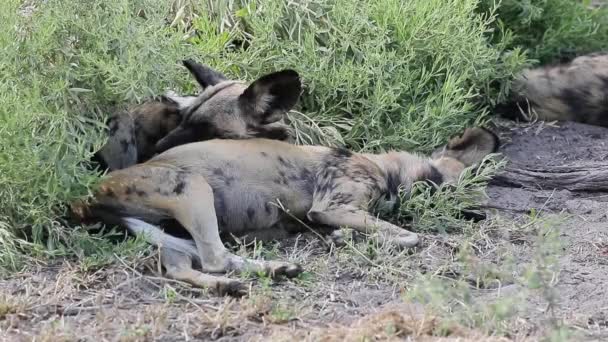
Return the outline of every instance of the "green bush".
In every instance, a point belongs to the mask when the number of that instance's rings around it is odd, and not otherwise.
[[[59,222],[68,201],[85,194],[99,176],[87,170],[85,161],[89,159],[93,150],[99,148],[104,142],[100,121],[113,105],[138,101],[143,97],[161,92],[164,88],[173,86],[179,78],[183,84],[187,76],[177,62],[191,51],[178,34],[167,27],[165,19],[169,11],[169,4],[151,0],[111,0],[100,2],[81,0],[51,0],[39,3],[32,15],[25,14],[20,0],[0,1],[0,217],[5,223],[0,225],[0,261],[4,265],[16,266],[15,250],[26,247],[30,253],[36,245],[22,242],[26,239],[36,243],[46,242],[48,250],[56,250],[72,236]]]
[[[561,60],[567,60],[579,55],[606,49],[608,40],[608,7],[591,9],[589,0],[502,0],[497,13],[498,19],[493,26],[496,34],[495,39],[504,42],[505,35],[512,38],[508,48],[521,47],[529,51],[529,56],[542,64],[551,63]],[[480,8],[482,12],[490,11],[499,0],[482,0]]]
[[[207,9],[210,13],[193,20],[197,35],[192,41],[214,65],[229,73],[252,77],[257,76],[269,69],[296,68],[305,80],[306,92],[301,102],[302,110],[314,118],[335,126],[336,121],[346,144],[356,149],[377,149],[398,148],[428,151],[432,147],[444,142],[446,137],[479,119],[488,100],[500,95],[489,91],[491,81],[508,79],[524,60],[519,54],[503,54],[503,45],[499,42],[490,47],[484,34],[492,21],[492,15],[476,15],[477,0],[422,0],[412,1],[390,0],[377,1],[325,0],[289,1],[278,0],[260,1],[217,1]],[[243,41],[238,46],[218,51],[217,46],[235,40]],[[219,23],[234,23],[218,34]]]
[[[505,95],[505,85],[497,93],[492,85],[497,81],[504,85],[526,61],[518,51],[504,53],[509,40],[494,37],[493,45],[489,43],[487,33],[493,22],[491,13],[479,14],[479,0],[383,0],[379,1],[319,0],[286,1],[282,0],[173,0],[110,0],[102,2],[83,0],[52,0],[38,2],[33,14],[24,14],[21,0],[0,1],[0,218],[0,241],[7,241],[0,250],[0,262],[15,266],[14,252],[19,249],[40,250],[39,243],[44,242],[47,250],[77,248],[70,238],[83,235],[71,233],[59,223],[68,202],[87,193],[99,176],[85,167],[92,152],[104,143],[101,122],[115,106],[135,102],[168,89],[193,91],[193,83],[178,62],[185,57],[193,57],[218,68],[230,76],[249,79],[278,68],[294,68],[302,74],[306,89],[299,108],[306,116],[295,113],[291,116],[304,142],[342,143],[359,150],[409,149],[428,151],[465,127],[483,120],[487,104]]]

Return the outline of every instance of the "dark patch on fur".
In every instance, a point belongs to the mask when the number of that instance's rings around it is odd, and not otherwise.
[[[130,185],[126,187],[125,194],[127,195],[131,195],[136,192],[137,189],[135,185]]]
[[[171,196],[171,193],[165,189],[163,189],[159,187],[156,187],[154,191],[159,194],[163,196]]]
[[[347,149],[343,148],[333,148],[332,150],[332,154],[333,156],[341,159],[344,158],[348,158],[352,156],[353,154],[353,152]]]
[[[560,97],[563,101],[569,108],[572,113],[577,116],[583,118],[588,118],[588,116],[584,115],[587,108],[587,103],[586,99],[590,94],[585,91],[580,89],[576,90],[568,88],[565,88],[560,95]]]
[[[353,195],[349,193],[346,193],[339,192],[332,194],[332,199],[333,205],[347,205],[352,203],[353,201]]]
[[[388,197],[398,195],[399,188],[401,185],[400,176],[398,172],[394,170],[393,171],[389,171],[386,176]]]
[[[246,212],[247,214],[247,216],[249,220],[253,220],[255,215],[255,210],[251,207],[249,207]]]
[[[129,141],[125,140],[126,139],[121,139],[120,142],[121,148],[123,153],[126,153],[128,150],[130,146],[130,145]]]
[[[227,226],[227,209],[226,205],[225,194],[220,190],[214,192],[214,206],[216,214],[220,228]]]
[[[269,202],[265,203],[265,208],[264,206],[267,215],[270,215],[271,214],[273,209],[273,205]]]
[[[140,197],[146,197],[148,196],[147,192],[144,191],[138,188],[134,185],[130,185],[126,187],[125,192],[126,195],[131,195],[135,194]]]
[[[284,170],[278,170],[277,173],[278,173],[278,177],[273,180],[273,181],[275,184],[287,186],[288,184],[287,176]]]
[[[176,146],[198,141],[204,141],[223,136],[221,135],[213,124],[209,123],[188,123],[187,127],[180,126],[180,131],[174,130],[156,144],[156,152],[159,153],[163,152],[171,148]]]
[[[262,151],[260,154],[262,155],[260,156],[267,157],[268,157],[268,154],[266,152]]]
[[[426,183],[431,182],[436,185],[440,185],[443,183],[444,179],[443,175],[441,173],[437,168],[432,165],[430,165],[430,167],[429,171],[425,176],[425,180],[428,182]]]
[[[186,185],[186,183],[184,177],[185,176],[180,173],[178,173],[176,183],[174,188],[173,189],[173,193],[177,194],[175,195],[180,195],[184,192]]]
[[[113,116],[108,120],[108,124],[109,134],[111,136],[115,135],[119,127],[118,117],[117,116]]]
[[[278,161],[280,165],[281,163],[281,166],[286,167],[290,167],[290,165],[282,156],[278,156]]]

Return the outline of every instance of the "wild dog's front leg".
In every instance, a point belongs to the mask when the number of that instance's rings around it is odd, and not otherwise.
[[[419,241],[418,235],[402,228],[380,219],[374,217],[364,210],[347,205],[324,209],[323,211],[316,210],[312,210],[308,213],[308,217],[312,222],[339,227],[347,226],[363,233],[375,233],[384,240],[401,248],[411,248],[417,245]]]

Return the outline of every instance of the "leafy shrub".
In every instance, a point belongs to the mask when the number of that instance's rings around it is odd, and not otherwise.
[[[542,64],[551,63],[560,60],[567,60],[579,55],[606,49],[606,43],[608,39],[608,7],[590,7],[591,0],[502,0],[497,13],[499,18],[493,25],[495,29],[495,39],[504,42],[504,36],[513,38],[508,48],[521,47],[528,51],[530,57],[537,60]],[[500,1],[492,0],[482,0],[480,6],[481,12],[490,11]]]
[[[111,0],[100,2],[81,0],[51,0],[35,3],[38,7],[30,14],[24,14],[21,0],[5,0],[0,3],[0,196],[1,237],[5,240],[18,237],[36,243],[45,242],[48,249],[78,246],[69,239],[82,235],[69,232],[60,224],[66,203],[87,193],[99,176],[85,167],[92,151],[104,144],[101,121],[117,106],[137,101],[170,88],[183,91],[194,91],[193,83],[178,62],[185,57],[193,57],[218,68],[230,76],[249,79],[278,68],[294,68],[302,74],[306,89],[299,108],[306,116],[295,113],[291,116],[303,142],[342,143],[359,150],[409,149],[428,151],[465,127],[483,120],[486,104],[504,95],[504,87],[497,92],[490,86],[497,80],[504,84],[525,61],[519,52],[504,53],[507,41],[496,38],[490,46],[486,33],[493,22],[492,13],[478,13],[478,0],[384,0],[380,1],[318,0],[287,1],[283,0],[181,0],[167,1],[145,0]],[[3,264],[16,264],[9,251],[26,248],[31,251],[40,245],[18,242],[3,246]]]
[[[45,241],[49,250],[58,248],[57,242],[69,240],[71,235],[58,222],[66,203],[78,196],[83,196],[99,177],[85,167],[92,151],[103,145],[104,139],[99,121],[105,117],[112,105],[137,101],[146,96],[158,93],[186,76],[177,62],[189,52],[188,47],[176,33],[169,30],[165,22],[170,4],[148,0],[111,0],[102,2],[53,0],[39,3],[33,14],[25,14],[20,0],[0,1],[0,215],[7,222],[0,226],[1,241],[18,236],[38,243]],[[2,244],[0,259],[5,264],[15,265],[14,249],[25,246],[31,251],[32,244]]]
[[[253,77],[270,69],[296,68],[305,80],[306,91],[301,102],[302,110],[316,119],[338,127],[346,144],[356,149],[374,150],[390,148],[428,150],[481,117],[487,100],[498,95],[489,91],[491,81],[507,79],[524,62],[519,54],[504,54],[500,41],[490,47],[484,35],[493,19],[491,15],[476,13],[478,0],[355,1],[346,0],[266,1],[213,1],[193,23],[196,34],[192,41],[212,64],[229,73]],[[227,45],[237,39],[240,44],[218,51],[217,45]],[[217,30],[220,23],[233,23],[222,30]]]

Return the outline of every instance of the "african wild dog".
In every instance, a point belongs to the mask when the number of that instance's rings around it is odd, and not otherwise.
[[[112,170],[121,169],[147,160],[157,153],[177,145],[216,138],[242,139],[260,137],[282,140],[289,140],[291,136],[289,127],[281,122],[283,115],[295,105],[300,95],[301,85],[298,74],[292,70],[283,70],[263,76],[249,86],[239,81],[230,81],[222,74],[208,67],[190,60],[184,60],[183,64],[195,78],[204,91],[198,96],[177,96],[174,92],[169,92],[157,100],[152,100],[111,117],[108,123],[109,135],[107,143],[96,155],[94,160],[105,169]],[[250,96],[263,96],[260,101],[272,101],[263,112],[250,106]]]
[[[515,79],[513,86],[513,94],[510,101],[495,108],[497,113],[508,118],[529,120],[528,113],[536,114],[538,119],[546,121],[573,121],[608,127],[608,53],[597,53],[575,58],[570,63],[553,66],[549,66],[526,70]]]
[[[357,231],[373,233],[398,247],[407,248],[417,245],[419,239],[416,234],[382,220],[378,220],[368,212],[372,202],[394,198],[401,187],[407,190],[415,181],[424,180],[437,184],[454,181],[465,167],[479,162],[484,157],[498,148],[498,138],[486,129],[467,129],[461,137],[454,138],[442,149],[435,152],[430,158],[405,152],[392,152],[381,154],[354,153],[347,150],[316,146],[299,146],[275,140],[261,139],[237,140],[212,140],[178,146],[158,155],[144,163],[110,173],[102,183],[91,204],[75,203],[72,208],[75,214],[82,219],[100,219],[107,223],[124,225],[133,233],[145,236],[149,242],[161,247],[161,259],[168,277],[188,282],[196,286],[210,287],[221,293],[240,293],[244,287],[239,281],[203,273],[248,270],[272,275],[294,277],[302,271],[301,266],[287,262],[250,260],[230,253],[222,244],[220,233],[238,234],[264,230],[278,232],[291,229],[295,223],[292,217],[317,225],[337,228],[347,226]],[[193,240],[176,238],[157,227],[173,219],[187,230]],[[261,113],[268,112],[268,106],[274,103],[274,98],[254,93],[248,105]],[[193,269],[193,262],[202,268],[202,272]]]

